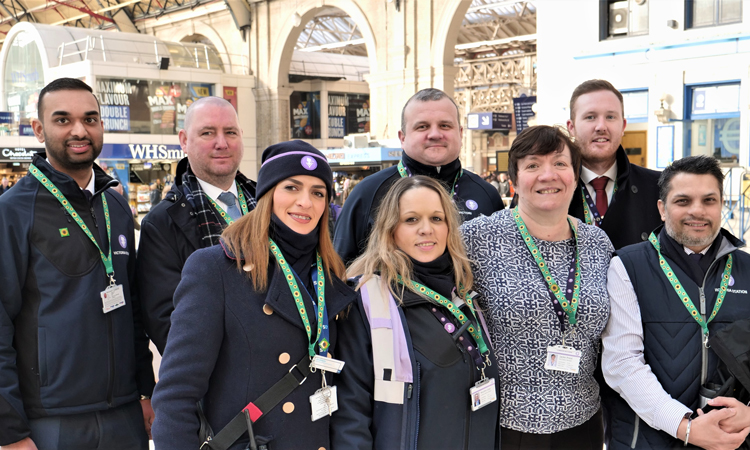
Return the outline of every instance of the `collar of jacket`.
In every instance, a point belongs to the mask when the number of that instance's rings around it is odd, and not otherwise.
[[[179,160],[174,178],[174,182],[173,186],[183,186],[183,175],[188,174],[196,176],[190,167],[187,157]],[[238,171],[234,179],[249,192],[255,199],[256,182],[249,179],[240,172]]]
[[[47,161],[46,153],[41,152],[34,155],[32,162],[66,197],[72,195],[77,192],[80,193],[81,189],[73,178],[66,174],[58,171],[51,166]],[[95,162],[93,165],[95,191],[94,196],[100,195],[104,191],[109,188],[118,185],[118,181],[108,176]]]
[[[618,192],[622,187],[626,186],[626,183],[630,175],[630,166],[631,164],[623,147],[620,145],[616,152],[617,176],[617,180]]]
[[[413,175],[425,175],[441,181],[447,185],[449,190],[453,183],[457,174],[461,168],[461,162],[458,158],[452,162],[439,167],[426,165],[418,162],[407,155],[406,152],[402,152],[402,161],[411,171]]]
[[[723,239],[714,259],[717,260],[741,248],[745,247],[744,243],[724,228],[721,228],[719,234]],[[658,237],[664,227],[663,223],[652,232]],[[647,244],[652,247],[650,243]],[[671,256],[670,259],[674,259]]]
[[[287,282],[277,263],[269,253],[269,283],[264,303],[272,308],[273,312],[278,314],[286,320],[301,329],[304,328]],[[356,299],[356,292],[343,281],[333,275],[327,277],[325,287],[327,313],[330,321],[334,320],[337,315]],[[233,265],[236,264],[237,258],[233,253],[229,251],[222,240],[220,244],[227,258],[231,260]],[[308,317],[311,323],[317,323],[316,314],[310,314],[311,308],[308,308]],[[309,302],[309,297],[303,293],[304,301]]]

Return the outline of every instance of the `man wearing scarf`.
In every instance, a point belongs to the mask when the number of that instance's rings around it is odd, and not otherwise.
[[[242,132],[236,112],[230,103],[218,97],[208,97],[197,100],[187,110],[184,129],[179,132],[180,144],[187,157],[179,162],[174,186],[163,200],[143,219],[137,263],[137,276],[146,331],[161,354],[164,350],[170,326],[170,316],[174,308],[173,295],[180,280],[183,267],[189,256],[198,249],[217,245],[224,227],[255,208],[255,182],[248,179],[238,171],[243,154]]]

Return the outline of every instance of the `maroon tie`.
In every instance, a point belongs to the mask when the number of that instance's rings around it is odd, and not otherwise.
[[[606,188],[609,178],[605,176],[601,176],[590,181],[590,184],[594,187],[596,199],[595,200],[596,207],[598,211],[601,218],[604,218],[608,207],[608,201],[607,197]]]

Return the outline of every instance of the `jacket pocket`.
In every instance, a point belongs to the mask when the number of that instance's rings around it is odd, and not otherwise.
[[[48,379],[47,356],[46,329],[44,328],[38,328],[38,356],[39,378],[40,386],[47,386],[49,382]]]

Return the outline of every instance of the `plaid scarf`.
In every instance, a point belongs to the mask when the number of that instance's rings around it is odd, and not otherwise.
[[[201,248],[205,248],[218,244],[222,231],[227,225],[212,205],[206,193],[202,190],[197,178],[188,165],[188,167],[182,177],[182,191],[186,199],[192,206],[198,219],[198,223],[199,233],[201,237]],[[243,190],[248,207],[248,211],[252,211],[256,207],[255,194],[255,183],[238,172],[235,178],[240,188]]]

